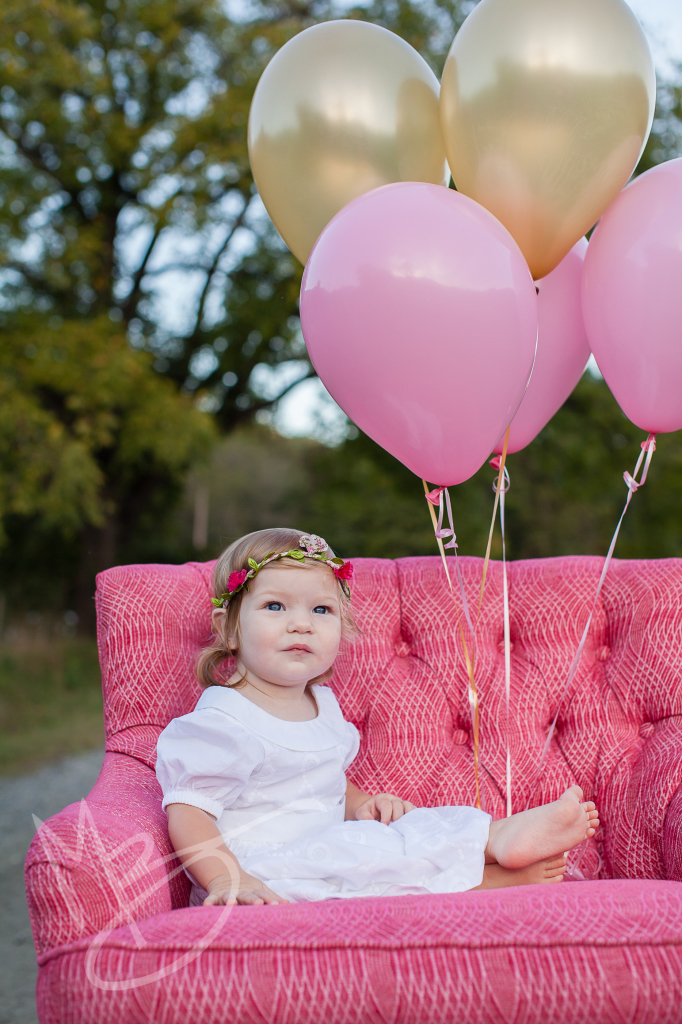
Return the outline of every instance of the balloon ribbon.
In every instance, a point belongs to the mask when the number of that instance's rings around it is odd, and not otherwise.
[[[462,644],[468,678],[469,699],[472,715],[472,723],[476,806],[482,810],[479,771],[478,701],[473,666],[459,612],[445,554],[445,547],[454,548],[457,574],[464,613],[473,637],[473,628],[458,560],[458,547],[453,528],[442,528],[443,508],[443,492],[445,494],[450,522],[452,523],[450,500],[448,491],[444,488],[439,488],[429,491],[426,481],[422,480],[426,498],[428,502],[434,530],[454,607]],[[434,504],[439,504],[438,522],[436,518]],[[443,543],[443,537],[453,537],[445,546]]]
[[[508,471],[505,465],[504,470],[504,482],[499,492],[500,523],[502,544],[503,589],[503,625],[504,647],[505,677],[506,735],[506,811],[507,817],[512,815],[511,759],[510,722],[511,655],[509,597],[506,552],[505,521],[505,496],[510,486],[510,480]],[[501,459],[499,455],[491,459],[490,464],[499,471]]]
[[[472,621],[458,558],[458,547],[454,530],[449,492],[446,487],[438,487],[429,491],[426,481],[422,480],[442,561],[456,613],[468,678],[469,698],[472,715],[472,726],[476,806],[482,810],[480,778],[480,720],[478,696],[475,678],[475,647],[476,629]],[[508,427],[505,437],[496,486],[494,507],[483,568],[476,619],[476,628],[479,622],[491,548],[495,520],[505,473],[505,466],[510,430]],[[456,572],[463,611],[471,634],[472,646],[470,653],[456,601],[455,594],[444,551],[449,548],[454,549]],[[443,527],[444,504],[447,508],[449,527]],[[440,508],[436,521],[435,504]],[[443,544],[443,539],[450,537],[449,543]]]
[[[567,679],[560,694],[556,711],[547,736],[526,805],[527,810],[535,792],[549,749],[555,731],[560,709],[578,669],[594,614],[612,558],[622,523],[634,493],[645,483],[656,446],[656,435],[651,433],[641,445],[641,451],[632,475],[626,471],[623,475],[628,491],[624,507],[612,538],[604,563],[587,621],[574,657],[571,663]],[[641,478],[636,479],[644,461]]]

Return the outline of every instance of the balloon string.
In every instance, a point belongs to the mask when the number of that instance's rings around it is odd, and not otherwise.
[[[505,496],[510,486],[510,479],[508,471],[505,465],[504,470],[504,482],[499,490],[500,504],[500,521],[502,545],[503,589],[503,603],[505,682],[506,727],[506,811],[507,817],[512,815],[511,755],[510,718],[511,661],[510,620],[508,579],[506,553],[505,518]],[[499,455],[489,461],[493,468],[499,469],[501,460]],[[494,491],[497,483],[493,483]]]
[[[472,621],[458,558],[458,548],[454,531],[449,491],[444,487],[437,487],[433,491],[429,491],[426,481],[422,480],[425,493],[429,506],[434,529],[455,609],[457,608],[452,584],[445,556],[445,549],[454,548],[456,571],[463,610],[472,636],[472,647],[470,655],[459,613],[457,618],[468,677],[469,698],[472,717],[472,731],[477,808],[481,809],[480,766],[480,716],[478,694],[475,678],[476,630]],[[492,543],[495,521],[506,470],[505,466],[510,432],[510,426],[505,434],[495,491],[495,500],[484,561],[481,581],[476,619],[476,628],[479,623]],[[443,494],[447,508],[449,527],[443,527],[444,502]],[[437,521],[433,507],[438,502],[439,512]],[[447,537],[452,538],[444,546],[442,540]]]
[[[477,624],[480,616],[484,591],[491,551],[494,528],[504,475],[511,425],[507,429],[504,437],[503,448],[499,461],[498,474],[495,490],[495,499],[484,562],[481,583],[479,593],[477,620]]]
[[[435,534],[454,607],[464,655],[468,681],[469,700],[472,718],[472,727],[474,770],[477,809],[482,809],[479,764],[479,727],[478,700],[473,667],[473,660],[470,655],[456,600],[455,594],[445,554],[445,547],[454,548],[456,568],[463,610],[473,638],[473,628],[459,564],[456,537],[454,531],[449,494],[445,488],[439,488],[429,491],[426,481],[422,480]],[[444,529],[442,525],[443,513],[443,495],[445,491],[450,527]],[[434,505],[437,501],[439,508],[439,515],[437,521]],[[443,538],[448,536],[452,539],[444,546]]]
[[[506,728],[506,808],[507,818],[512,815],[511,758],[510,727],[511,654],[509,601],[506,551],[505,528],[505,494],[510,485],[509,476],[505,466],[505,477],[506,487],[500,491],[500,520],[502,543],[503,580],[503,610],[504,634],[505,686]]]
[[[623,475],[628,491],[624,507],[612,538],[604,563],[587,621],[582,634],[581,639],[569,669],[568,677],[560,694],[556,711],[547,736],[526,805],[527,810],[535,793],[555,730],[562,703],[576,674],[586,642],[588,633],[602,589],[624,518],[635,491],[645,483],[656,446],[656,435],[651,432],[641,446],[641,451],[632,475],[626,471]],[[646,455],[644,466],[640,480],[636,479]]]

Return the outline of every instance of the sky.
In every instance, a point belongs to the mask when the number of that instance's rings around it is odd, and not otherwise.
[[[662,71],[668,70],[670,57],[682,61],[682,0],[627,0],[645,29],[658,68]]]
[[[269,421],[282,433],[289,436],[315,436],[328,443],[338,442],[343,438],[347,424],[345,416],[333,401],[320,380],[308,380],[290,391]],[[682,0],[626,0],[642,24],[650,44],[658,72],[668,78],[672,72],[672,60],[682,62]],[[599,372],[592,358],[590,368],[593,375]]]

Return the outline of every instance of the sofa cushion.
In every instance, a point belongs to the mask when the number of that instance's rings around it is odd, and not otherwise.
[[[364,899],[269,907],[198,908],[157,915],[133,928],[124,928],[53,951],[42,958],[38,992],[42,1024],[121,1024],[185,1024],[188,1020],[211,1024],[248,1024],[277,1021],[283,1024],[418,1024],[623,1024],[678,1024],[682,995],[682,885],[671,882],[614,881],[524,887],[441,896]]]

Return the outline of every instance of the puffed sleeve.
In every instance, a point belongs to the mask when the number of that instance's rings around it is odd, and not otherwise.
[[[163,808],[172,803],[183,803],[198,807],[219,818],[225,809],[231,807],[247,785],[251,775],[261,767],[264,759],[264,747],[258,738],[235,719],[214,708],[203,708],[173,720],[160,735],[157,744],[156,774],[163,792]]]
[[[343,771],[345,772],[358,754],[360,743],[360,733],[352,723],[345,721],[346,730],[347,748],[343,763]]]

